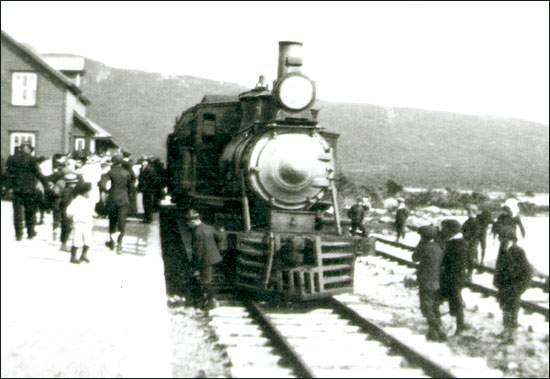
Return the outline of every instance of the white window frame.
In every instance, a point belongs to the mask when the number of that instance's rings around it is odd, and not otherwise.
[[[10,132],[10,154],[13,155],[16,147],[20,146],[24,141],[29,141],[33,148],[32,155],[36,154],[35,153],[36,147],[36,133],[32,132]]]
[[[75,137],[74,140],[74,150],[75,152],[80,151],[85,151],[86,147],[86,138],[84,137]]]
[[[37,88],[38,77],[36,72],[12,72],[11,104],[15,106],[36,106]]]

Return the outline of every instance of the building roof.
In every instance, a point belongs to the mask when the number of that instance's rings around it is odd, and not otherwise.
[[[73,115],[75,119],[88,129],[94,134],[94,139],[109,140],[113,141],[114,144],[118,146],[113,140],[111,134],[92,120],[80,114],[76,111],[74,111]]]
[[[82,95],[82,91],[68,78],[52,67],[43,59],[24,45],[18,42],[2,30],[1,33],[1,41],[9,45],[21,54],[32,61],[40,69],[51,76],[59,83],[69,90],[81,100],[86,106],[90,103],[89,99]]]
[[[81,72],[85,72],[85,58],[81,56],[70,54],[64,54],[52,53],[50,54],[42,54],[39,56],[45,60],[49,65],[55,69],[60,71]]]

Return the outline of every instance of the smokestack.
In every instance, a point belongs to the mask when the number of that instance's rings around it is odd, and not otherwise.
[[[289,72],[293,72],[300,71],[302,64],[302,57],[301,55],[302,43],[298,42],[288,41],[279,41],[279,46],[278,79],[279,79],[285,74]]]

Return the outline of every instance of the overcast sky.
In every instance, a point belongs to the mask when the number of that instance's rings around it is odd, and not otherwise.
[[[29,44],[40,53],[53,52],[75,53],[98,60],[110,66],[173,74],[190,75],[237,83],[249,87],[254,85],[259,74],[265,74],[270,82],[276,77],[278,40],[296,40],[304,43],[304,72],[317,82],[318,97],[325,100],[420,108],[475,114],[515,117],[549,124],[549,2],[527,3],[351,3],[189,3],[46,3],[1,2],[1,28],[18,41]]]

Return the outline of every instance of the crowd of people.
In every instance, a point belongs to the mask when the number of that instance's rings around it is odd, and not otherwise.
[[[521,296],[529,286],[533,273],[532,268],[528,261],[524,250],[517,245],[517,229],[519,228],[524,238],[525,232],[519,214],[515,214],[510,206],[504,205],[498,219],[493,222],[490,211],[485,210],[480,213],[476,205],[469,205],[468,210],[468,219],[462,224],[453,219],[444,219],[439,227],[431,225],[419,227],[417,231],[421,237],[413,255],[413,260],[418,261],[417,278],[419,289],[420,309],[428,324],[427,338],[433,340],[443,340],[447,338],[442,331],[439,308],[441,303],[447,301],[449,305],[450,314],[456,318],[456,335],[468,328],[464,313],[464,302],[461,291],[470,279],[477,264],[481,270],[486,248],[486,240],[489,226],[492,225],[492,233],[500,242],[493,283],[498,292],[497,299],[503,313],[503,336],[507,342],[513,341],[514,333],[517,328],[517,320]]]
[[[143,223],[152,223],[154,212],[158,211],[161,201],[165,194],[166,174],[163,165],[159,159],[154,157],[142,157],[135,162],[129,153],[105,154],[101,155],[77,153],[69,154],[56,154],[49,158],[41,157],[37,158],[32,155],[32,145],[23,142],[6,161],[2,171],[2,197],[11,197],[13,208],[13,221],[16,241],[22,241],[25,228],[29,240],[36,236],[35,225],[44,222],[44,213],[52,212],[52,239],[60,242],[60,249],[71,253],[70,263],[90,262],[88,251],[92,242],[94,218],[101,217],[109,217],[109,239],[105,245],[120,254],[122,249],[127,217],[137,215],[137,192],[143,193]],[[78,249],[82,249],[81,256],[77,259]]]
[[[468,328],[464,316],[464,303],[461,292],[467,281],[471,281],[475,267],[482,271],[487,247],[487,235],[491,234],[500,241],[493,284],[498,292],[497,300],[503,312],[503,335],[507,341],[512,341],[516,328],[521,296],[528,287],[533,274],[533,270],[526,257],[525,251],[517,244],[518,238],[517,229],[525,239],[525,229],[519,215],[519,209],[516,202],[509,200],[503,204],[496,221],[489,209],[480,210],[474,203],[466,207],[468,217],[463,224],[454,219],[447,219],[417,228],[409,227],[421,236],[412,258],[418,263],[417,276],[421,314],[426,318],[428,326],[427,338],[431,340],[445,340],[446,336],[441,327],[440,305],[445,301],[449,303],[450,314],[456,318],[456,335]],[[356,203],[346,212],[351,222],[350,234],[354,235],[365,236],[364,218],[370,207],[367,198],[358,197]],[[393,227],[397,242],[405,237],[410,212],[403,198],[396,199]]]

